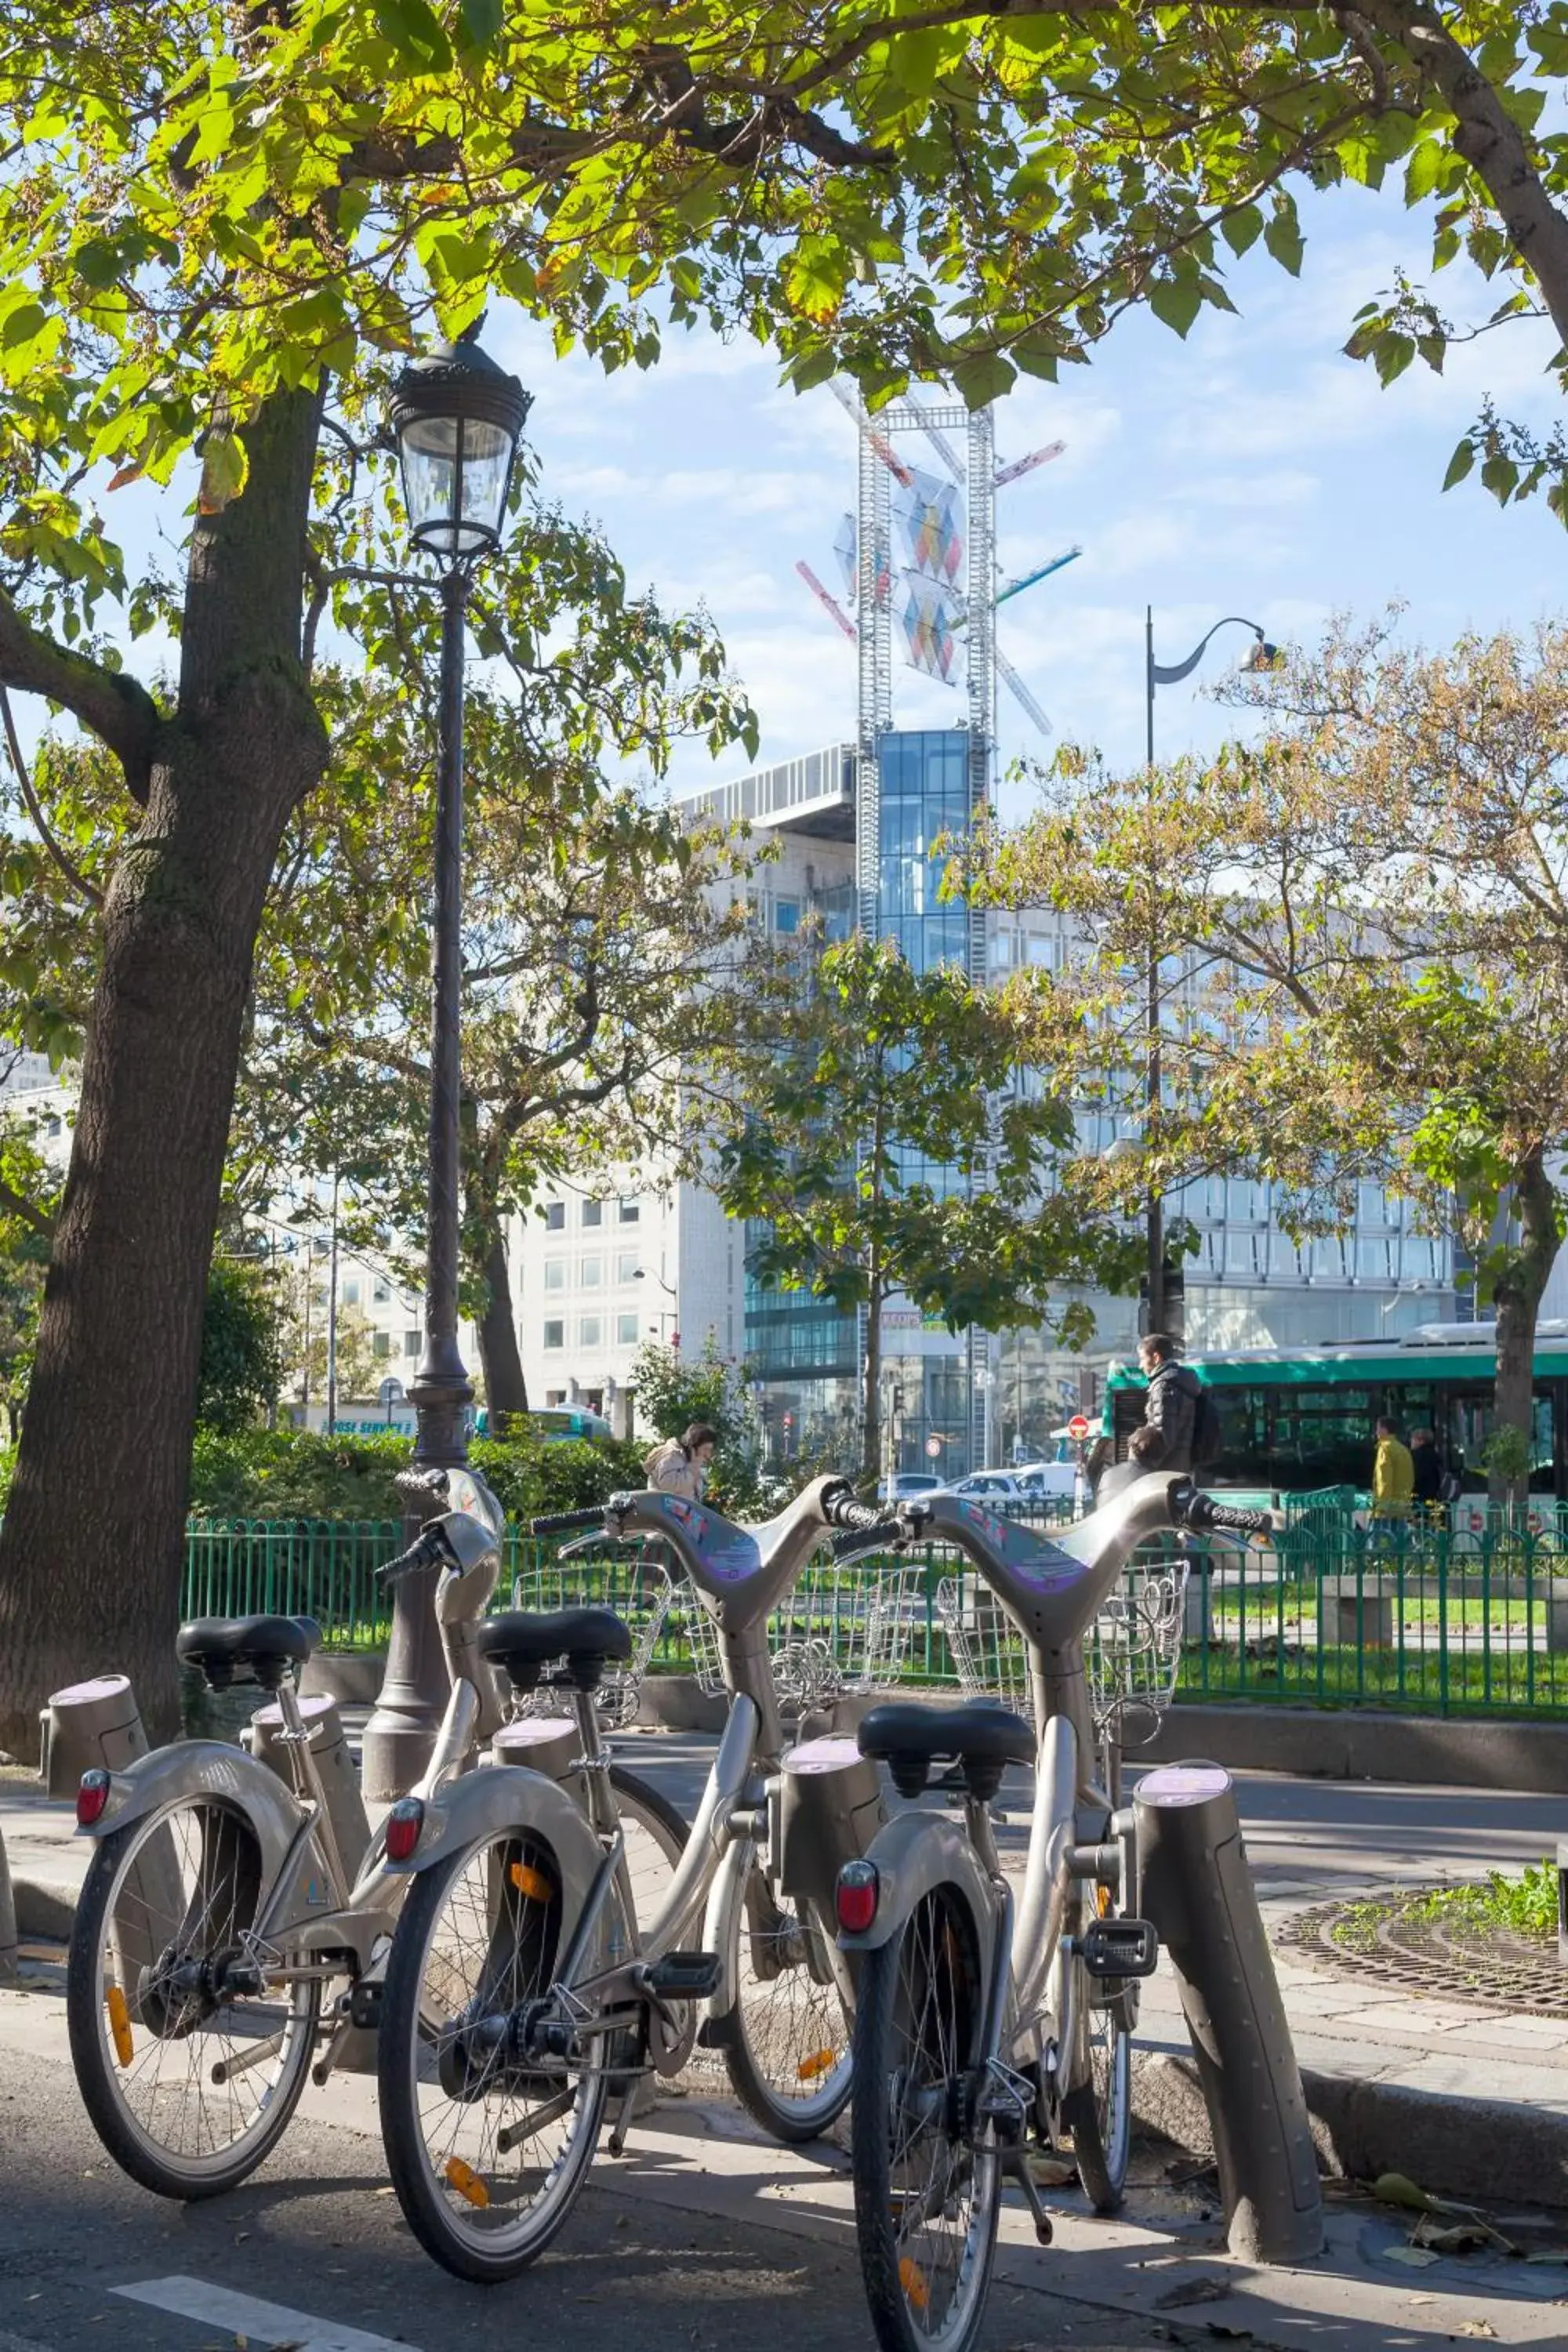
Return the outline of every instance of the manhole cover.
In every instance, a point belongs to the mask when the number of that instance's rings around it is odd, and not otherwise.
[[[1277,1941],[1342,1974],[1393,1980],[1433,1996],[1446,1995],[1468,2003],[1549,2017],[1568,2018],[1568,1972],[1557,1961],[1554,1945],[1477,1922],[1455,1906],[1426,1911],[1433,1890],[1420,1889],[1367,1901],[1325,1906],[1299,1915],[1277,1930]]]

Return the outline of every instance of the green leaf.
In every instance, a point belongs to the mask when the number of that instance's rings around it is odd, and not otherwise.
[[[8,313],[0,331],[0,347],[8,352],[34,342],[47,325],[48,315],[40,304],[34,301],[25,301]]]
[[[1184,275],[1178,278],[1160,279],[1150,291],[1149,304],[1155,316],[1184,340],[1204,304],[1200,283],[1193,275]]]
[[[1248,204],[1237,212],[1226,215],[1220,222],[1221,234],[1233,252],[1240,257],[1249,249],[1262,231],[1264,226],[1261,212],[1256,205]]]
[[[1297,217],[1293,202],[1288,198],[1277,200],[1277,206],[1264,228],[1264,242],[1268,252],[1292,277],[1299,276],[1304,251],[1304,240]]]
[[[469,45],[474,47],[487,47],[493,44],[500,33],[504,20],[502,0],[461,0],[461,15]]]
[[[1463,440],[1456,446],[1444,477],[1441,488],[1445,492],[1463,480],[1471,471],[1475,462],[1476,451],[1474,444],[1468,438]]]
[[[1450,151],[1436,138],[1427,137],[1421,140],[1409,159],[1405,175],[1405,196],[1407,204],[1415,204],[1433,193],[1446,176],[1446,168],[1452,160]]]

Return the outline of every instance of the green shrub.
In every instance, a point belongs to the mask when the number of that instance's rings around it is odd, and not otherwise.
[[[395,1433],[383,1437],[252,1430],[228,1435],[201,1428],[193,1449],[190,1510],[211,1517],[386,1519],[401,1517],[404,1506],[395,1478],[410,1459],[411,1441]],[[510,1518],[588,1507],[617,1489],[642,1485],[641,1447],[616,1442],[544,1442],[532,1435],[516,1440],[476,1440],[470,1451],[473,1468],[491,1485]]]

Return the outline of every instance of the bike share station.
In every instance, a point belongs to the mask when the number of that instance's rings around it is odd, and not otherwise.
[[[1084,2007],[1124,2005],[1128,2019],[1136,2019],[1136,1981],[1154,1966],[1157,1948],[1170,1957],[1199,2084],[1209,2114],[1228,2252],[1246,2265],[1294,2265],[1310,2261],[1323,2247],[1323,2219],[1309,2117],[1271,1958],[1242,1841],[1230,1777],[1205,1762],[1164,1766],[1144,1774],[1128,1804],[1106,1795],[1114,1773],[1103,1765],[1083,1693],[1082,1642],[1110,1597],[1131,1589],[1126,1563],[1145,1534],[1174,1526],[1221,1528],[1229,1519],[1256,1532],[1258,1516],[1231,1514],[1184,1489],[1179,1516],[1169,1481],[1143,1480],[1137,1494],[1048,1538],[995,1518],[973,1503],[910,1506],[898,1537],[942,1542],[964,1553],[1024,1633],[1033,1664],[1033,1716],[1043,1727],[973,1696],[966,1706],[930,1707],[899,1703],[871,1711],[858,1737],[811,1740],[791,1752],[770,1724],[761,1745],[766,1751],[785,1748],[779,1802],[748,1822],[759,1875],[720,1870],[725,1899],[710,1901],[704,1944],[719,1940],[727,1955],[690,1991],[734,1986],[758,1902],[783,1904],[796,1944],[805,1933],[811,1977],[830,2006],[835,1980],[845,1981],[807,1920],[832,1921],[836,1899],[839,1929],[847,1926],[842,1888],[886,1851],[895,1861],[887,1882],[901,1888],[906,1906],[941,1880],[960,1832],[943,1814],[908,1807],[889,1819],[877,1780],[884,1769],[897,1787],[924,1787],[931,1761],[947,1757],[972,1777],[967,1823],[979,1843],[969,1877],[982,1887],[985,1852],[993,1860],[992,1892],[999,1894],[1005,1924],[987,1947],[993,2053],[980,2069],[1003,2089],[1023,2122],[1027,2089],[1016,2070],[1022,2045],[1005,2042],[996,1991],[1010,1963],[1011,1901],[985,1824],[1004,1761],[1034,1764],[1037,1801],[1018,1928],[1020,1996],[1026,1981],[1029,2001],[1059,2004],[1065,1969],[1075,1972]],[[773,1713],[763,1640],[764,1596],[779,1596],[834,1523],[846,1532],[835,1549],[846,1559],[888,1535],[890,1524],[847,1497],[845,1483],[823,1480],[767,1530],[733,1528],[701,1509],[689,1513],[666,1497],[616,1497],[617,1524],[641,1527],[672,1538],[699,1591],[706,1587],[726,1651],[726,1679],[750,1685],[753,1697],[742,1697],[715,1776],[740,1795],[760,1716]],[[826,2152],[795,2153],[845,2103],[847,2068],[835,2065],[833,2081],[808,2082],[806,2063],[794,2067],[795,2085],[759,2098],[755,2083],[744,2087],[748,2069],[755,2076],[760,2051],[745,2054],[736,2082],[773,2145],[744,2147],[731,2126],[720,2126],[723,2161],[700,2135],[712,2128],[714,2111],[683,2102],[648,2121],[660,2153],[625,2143],[628,2102],[610,2148],[626,2156],[614,2173],[594,2175],[599,2185],[661,2201],[689,2202],[686,2165],[668,2161],[671,2137],[690,2152],[721,2207],[738,2190],[755,2214],[805,2221],[810,2206],[825,2206],[822,2221],[837,2230],[845,2204],[840,2162]],[[395,1918],[382,1838],[373,1841],[331,1700],[299,1700],[287,1675],[280,1697],[275,1674],[262,1696],[244,1755],[230,1758],[250,1801],[266,1783],[278,1791],[255,1817],[279,1811],[276,1853],[281,1880],[286,1841],[280,1833],[285,1787],[296,1778],[307,1748],[319,1793],[322,1843],[335,1868],[339,1923],[351,1920],[357,1903],[367,1915],[356,1985],[380,1981],[371,1949]],[[45,1743],[51,1786],[62,1790],[73,1771],[87,1776],[85,1796],[112,1790],[112,1810],[121,1815],[121,1793],[172,1769],[182,1754],[204,1767],[216,1763],[211,1742],[163,1750],[165,1765],[146,1756],[146,1743],[128,1685],[111,1676],[58,1695],[50,1704]],[[490,1738],[497,1762],[479,1781],[490,1784],[493,1796],[462,1780],[450,1784],[460,1810],[510,1823],[504,1790],[536,1782],[537,1771],[518,1769],[531,1747],[552,1780],[566,1759],[543,1751],[563,1729],[559,1717],[515,1719],[509,1731],[490,1716],[488,1686],[483,1696],[460,1696],[443,1747],[449,1765],[466,1749],[473,1757],[476,1735]],[[552,1622],[525,1616],[487,1621],[481,1612],[494,1580],[495,1531],[471,1519],[472,1558],[452,1562],[442,1617],[457,1684],[475,1690],[475,1663]],[[312,1998],[279,2015],[279,2105],[291,2108],[319,2036],[325,2062],[310,2071],[319,2088],[331,2065],[352,2067],[369,2053],[350,2046],[374,2042],[380,2026],[379,1995],[342,1994],[336,2011],[320,2016]],[[1049,2257],[1050,2285],[1071,2294],[1070,2270],[1097,2242],[1115,2259],[1104,2233],[1108,2226],[1124,2246],[1129,2228],[1149,2247],[1172,2243],[1158,2223],[1081,2221],[1058,2200],[1055,2220],[1070,2240]],[[673,1841],[666,1858],[679,1879],[712,1883],[713,1864],[700,1862],[704,1850],[717,1856],[712,1799],[701,1810],[685,1861]],[[1009,2242],[1016,2237],[1011,2219],[1003,2233],[1003,2268],[1015,2284],[1050,2289],[1037,2267],[1041,2256]],[[133,1865],[163,1916],[178,1916],[179,1897],[154,1884],[167,1858],[154,1837]],[[109,2026],[93,2036],[105,2061],[131,2015],[141,2037],[156,2007],[108,2001]],[[229,1629],[186,1628],[182,1653],[221,1661]],[[1021,2159],[1008,2169],[1034,2211],[1037,2237],[1050,2243],[1054,2229]],[[155,1957],[128,1945],[119,1895],[110,1911],[120,1918],[118,1965],[146,1974]],[[259,2126],[244,2133],[232,2153],[235,2178],[266,2153]],[[433,1795],[398,1806],[416,1825],[414,1843],[440,1808]],[[1046,1975],[1026,1976],[1035,1944],[1055,1956],[1046,2000]],[[1083,1907],[1063,1909],[1072,1882],[1107,1890]],[[1047,2062],[1041,2057],[1035,2076],[1040,2111],[1054,2132],[1058,2107],[1040,2088]],[[115,2148],[126,2168],[169,2195],[182,2192]],[[1085,1736],[1064,1795],[1060,1759],[1074,1755],[1071,1721]],[[984,2314],[984,2275],[972,2325],[963,2325],[951,2336],[965,2346]],[[339,2076],[333,2097],[363,2104],[363,2090]],[[460,2268],[424,2229],[417,2233],[447,2266]],[[233,2079],[241,2068],[230,2052],[213,2080]],[[586,1696],[574,1702],[581,1728],[592,1724],[592,1703]],[[876,1940],[843,1931],[838,1944],[852,1951]],[[362,1854],[369,1864],[364,1881],[344,1910]],[[1120,2180],[1109,2200],[1089,2190],[1104,2214],[1120,2202]],[[831,2041],[831,2025],[812,2029],[806,2040]],[[584,1885],[592,1867],[592,1847],[584,1837]],[[813,2130],[792,2128],[792,2103]],[[1065,2094],[1058,2110],[1079,2138]],[[1076,2095],[1080,2114],[1087,2095],[1080,2073]],[[910,1778],[910,1751],[918,1752],[921,1770]],[[308,1891],[295,1904],[302,1917],[310,1909]],[[1110,2118],[1102,2117],[1096,2130],[1111,2137]],[[300,1656],[315,1629],[300,1630]],[[127,2137],[124,2113],[111,2140]],[[721,1939],[711,1934],[714,1919],[725,1921]],[[660,1983],[660,1966],[652,1969],[650,1988]],[[1067,2084],[1066,2061],[1059,2058],[1060,2084]]]

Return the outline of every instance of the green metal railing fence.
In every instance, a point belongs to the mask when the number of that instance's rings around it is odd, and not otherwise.
[[[1279,1536],[1263,1550],[1215,1541],[1192,1548],[1178,1698],[1375,1706],[1435,1714],[1496,1713],[1568,1717],[1568,1514],[1553,1504],[1517,1510],[1467,1497],[1441,1513],[1377,1523],[1346,1489],[1290,1498]],[[329,1647],[366,1650],[385,1643],[391,1604],[374,1572],[403,1543],[397,1522],[197,1519],[188,1528],[184,1613],[304,1612],[318,1618]],[[633,1616],[648,1600],[641,1556],[629,1546],[565,1558],[514,1526],[508,1530],[497,1607],[548,1607],[597,1601]],[[871,1584],[895,1563],[873,1559],[844,1570],[816,1559],[771,1625],[774,1645],[815,1640],[847,1661],[864,1627]],[[942,1580],[956,1579],[964,1606],[975,1589],[973,1572],[958,1554],[927,1546],[900,1606],[910,1613],[900,1675],[909,1684],[950,1685],[958,1678],[935,1599]],[[691,1669],[690,1604],[679,1578],[650,1660],[653,1673]],[[1044,1528],[1070,1516],[1067,1506],[1033,1505],[1017,1514]],[[1178,1557],[1172,1538],[1145,1548],[1150,1560]]]

